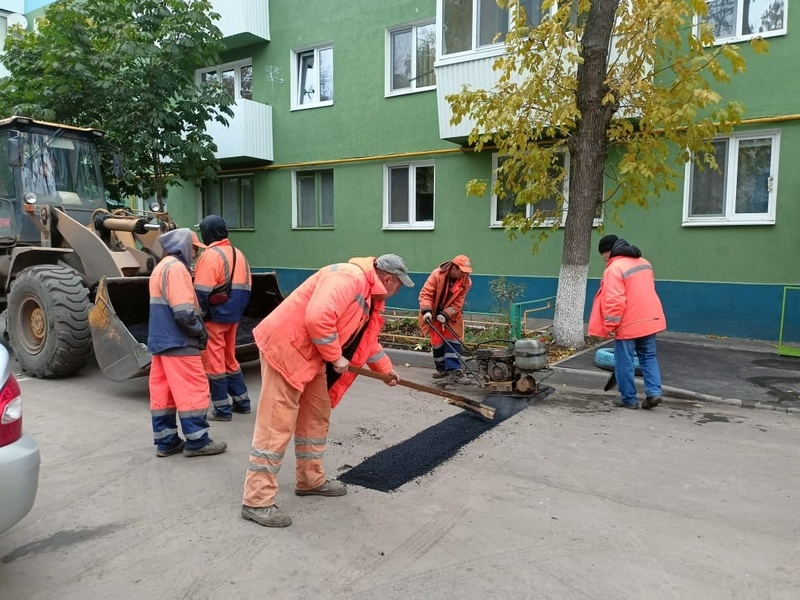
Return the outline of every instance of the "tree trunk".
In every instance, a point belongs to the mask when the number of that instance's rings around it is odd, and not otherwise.
[[[581,115],[574,135],[569,139],[570,161],[569,203],[564,233],[564,241],[555,310],[553,333],[555,343],[562,346],[580,348],[584,346],[584,311],[593,222],[596,209],[603,202],[604,188],[604,171],[607,153],[607,131],[616,107],[613,103],[602,103],[608,91],[605,81],[607,75],[609,49],[617,10],[620,0],[602,0],[593,2],[586,18],[584,33],[581,42],[581,55],[584,60],[577,68],[576,102]]]

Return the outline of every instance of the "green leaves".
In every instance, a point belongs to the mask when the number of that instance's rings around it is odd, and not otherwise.
[[[670,1],[620,0],[601,6],[584,0],[567,2],[544,1],[547,16],[534,28],[519,14],[506,38],[506,54],[494,61],[498,82],[489,90],[467,89],[446,99],[451,103],[453,125],[470,118],[476,125],[468,139],[476,152],[493,143],[505,161],[493,176],[492,191],[501,197],[505,190],[514,190],[517,204],[535,202],[553,196],[554,180],[551,168],[557,154],[569,148],[571,171],[582,173],[571,182],[569,210],[585,213],[577,221],[588,228],[599,204],[617,207],[629,202],[647,206],[650,199],[675,188],[688,156],[710,152],[713,136],[730,131],[742,119],[743,106],[713,90],[712,83],[725,82],[746,68],[738,45],[715,45],[713,28],[701,19],[708,11],[705,0]],[[604,45],[612,48],[604,62],[586,62],[604,47],[597,35],[600,21],[616,5],[613,33]],[[533,231],[546,236],[534,210],[531,217],[510,219],[505,223],[519,232]],[[605,170],[611,184],[604,189],[602,178],[596,176],[598,150],[613,161]],[[469,195],[485,195],[486,184],[468,183]],[[755,52],[766,52],[768,45],[758,37],[749,43]],[[580,89],[579,76],[600,82]],[[503,4],[516,13],[519,0],[505,0]],[[587,171],[585,161],[595,161]]]
[[[231,117],[231,100],[220,83],[200,86],[195,82],[195,69],[218,63],[224,45],[209,0],[59,0],[48,7],[38,33],[28,32],[7,38],[4,61],[12,76],[0,81],[0,105],[4,114],[22,114],[75,125],[104,128],[110,143],[121,148],[125,158],[127,174],[123,181],[113,182],[109,176],[105,178],[113,198],[129,195],[164,198],[168,186],[177,184],[175,177],[187,173],[215,173],[214,142],[205,132],[205,122]]]

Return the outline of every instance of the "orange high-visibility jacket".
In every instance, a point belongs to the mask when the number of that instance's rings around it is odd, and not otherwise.
[[[202,253],[196,263],[194,284],[201,310],[208,320],[221,323],[238,323],[249,302],[252,283],[251,272],[247,259],[241,251],[233,247],[228,238],[211,243]],[[225,285],[230,279],[231,287],[228,300],[224,303],[213,305],[208,300],[214,288]],[[233,252],[236,252],[236,264],[232,275],[233,259]]]
[[[385,304],[371,296],[386,294],[386,289],[378,278],[373,265],[374,257],[352,259],[347,263],[332,264],[321,269],[302,284],[256,327],[253,332],[256,343],[272,367],[281,374],[292,387],[301,390],[323,367],[325,361],[333,362],[342,356],[342,348],[349,343],[370,318],[370,311],[379,316]],[[364,352],[369,368],[380,373],[389,373],[392,369],[392,362],[383,351],[378,339],[379,327],[368,327],[358,347],[368,349]],[[352,362],[358,366],[355,355]],[[339,398],[344,393],[340,388]]]
[[[611,258],[608,262],[601,281],[600,287],[594,299],[589,322],[588,334],[593,336],[610,337],[612,331],[617,339],[633,339],[650,335],[666,329],[666,321],[661,302],[656,292],[653,269],[650,263],[643,258],[636,258],[625,256],[617,256]]]
[[[200,355],[201,340],[206,334],[200,315],[200,311],[189,270],[185,263],[176,256],[168,255],[157,264],[149,279],[149,289],[150,297],[147,346],[150,354],[159,354],[181,348],[196,349],[191,353]]]
[[[428,335],[431,328],[428,324],[424,322],[422,316],[425,311],[431,311],[435,319],[439,312],[443,312],[447,317],[447,325],[455,331],[462,340],[464,335],[463,308],[466,296],[472,285],[471,279],[468,275],[458,280],[448,289],[448,274],[451,261],[443,263],[431,273],[419,294],[420,313],[418,317],[419,326],[424,335]]]

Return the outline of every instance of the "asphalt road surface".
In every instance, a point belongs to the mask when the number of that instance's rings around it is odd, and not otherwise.
[[[221,456],[156,458],[151,436],[146,379],[117,385],[89,367],[82,375],[61,381],[23,380],[24,426],[39,442],[43,461],[37,503],[26,519],[0,537],[0,597],[30,600],[171,598],[175,599],[294,598],[402,599],[417,598],[611,598],[797,598],[800,581],[800,476],[800,418],[780,413],[667,401],[654,411],[614,409],[604,393],[562,388],[482,434],[430,472],[388,493],[353,485],[343,498],[295,498],[291,449],[281,472],[278,505],[295,520],[289,529],[267,529],[239,518],[240,503],[255,415],[235,415],[232,423],[212,423],[212,437],[227,441],[230,449]],[[331,476],[344,473],[376,453],[399,444],[461,412],[435,396],[361,379],[334,412],[325,467]],[[244,370],[252,397],[257,399],[260,382],[257,365]],[[428,384],[431,371],[400,368],[401,376]]]

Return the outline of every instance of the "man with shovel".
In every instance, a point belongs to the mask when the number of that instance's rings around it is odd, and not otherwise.
[[[277,477],[290,442],[294,437],[295,465],[295,495],[333,497],[346,495],[346,489],[342,483],[326,478],[323,463],[331,411],[356,376],[348,367],[367,365],[371,370],[388,376],[386,383],[393,386],[401,379],[377,339],[384,322],[385,301],[403,286],[413,287],[405,262],[396,254],[386,254],[376,258],[355,258],[346,263],[333,264],[319,270],[296,289],[256,327],[253,333],[260,352],[262,381],[248,470],[245,477],[242,517],[266,527],[284,527],[291,524],[291,518],[274,504],[278,489]]]
[[[430,336],[436,372],[432,375],[434,379],[449,377],[449,383],[468,383],[463,376],[460,359],[464,331],[463,316],[463,308],[466,296],[472,284],[469,274],[473,271],[470,259],[465,255],[459,255],[443,263],[430,274],[419,295],[420,312],[418,319],[422,333]]]

